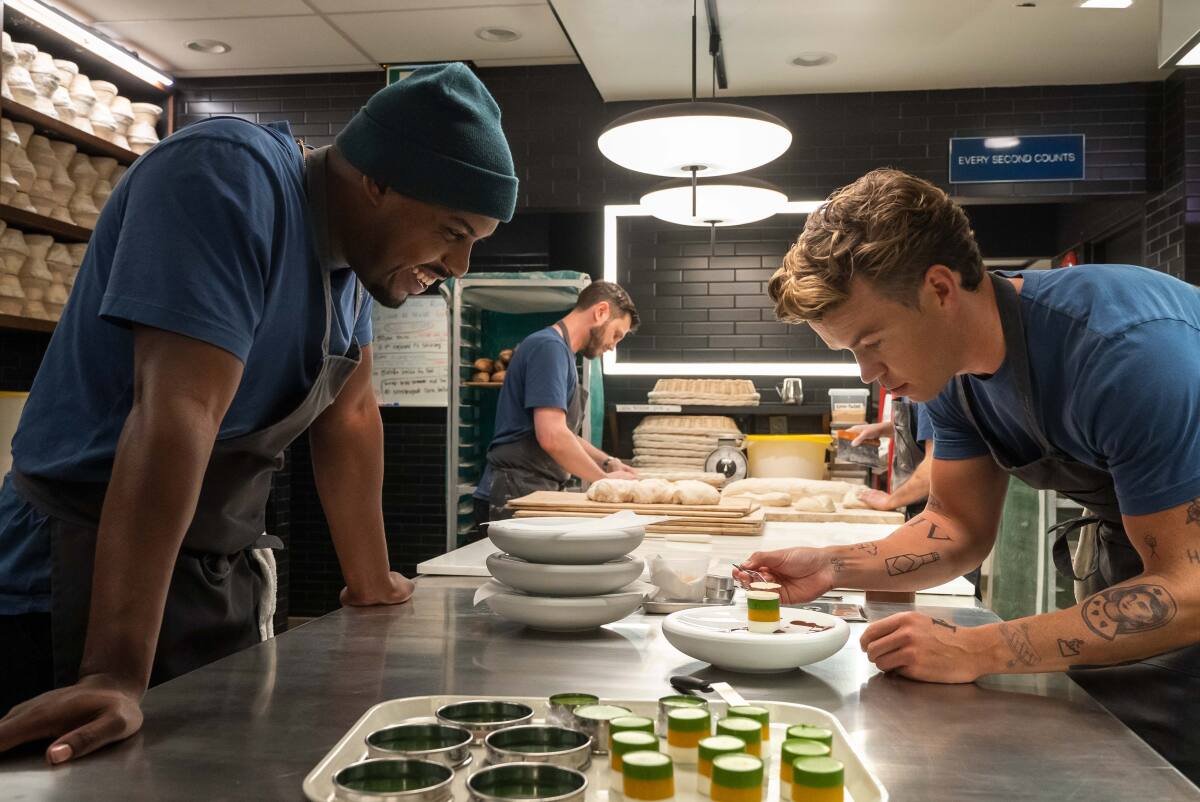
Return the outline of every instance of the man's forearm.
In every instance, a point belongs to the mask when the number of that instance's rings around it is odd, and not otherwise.
[[[964,630],[965,634],[978,640],[975,650],[983,656],[983,673],[1030,673],[1109,665],[1141,659],[1200,642],[1200,595],[1191,584],[1153,574],[1143,574],[1092,595],[1076,606],[1055,612]]]
[[[586,481],[593,482],[603,478],[605,473],[588,453],[578,437],[564,427],[560,432],[547,438],[539,438],[539,443],[543,448],[564,470]]]
[[[364,403],[349,411],[331,409],[310,427],[314,477],[324,512],[329,523],[333,542],[347,585],[358,592],[367,595],[386,586],[390,571],[382,509],[382,492],[384,473],[383,428],[378,406]]]
[[[992,538],[967,534],[962,526],[943,514],[928,510],[881,540],[844,546],[832,546],[823,548],[833,568],[835,586],[869,590],[914,591],[938,585],[976,567],[990,548]]]
[[[219,425],[183,400],[178,400],[154,411],[136,403],[127,418],[119,440],[98,529],[89,620],[80,676],[103,674],[126,678],[144,687],[148,683],[171,577],[182,540],[194,515],[201,486]]]
[[[577,440],[589,458],[602,468],[605,460],[609,459],[609,455],[594,446],[586,439],[581,436],[576,435]]]

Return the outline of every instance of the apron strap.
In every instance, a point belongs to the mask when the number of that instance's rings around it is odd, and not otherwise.
[[[1098,560],[1094,558],[1088,572],[1081,577],[1075,574],[1068,541],[1070,534],[1091,525],[1099,525],[1103,520],[1096,515],[1087,515],[1070,519],[1051,526],[1046,532],[1055,534],[1055,539],[1052,546],[1052,559],[1059,574],[1076,582],[1082,582],[1086,581],[1096,574],[1099,569]]]

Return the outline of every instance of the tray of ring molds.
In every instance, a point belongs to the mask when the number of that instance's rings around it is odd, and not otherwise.
[[[887,802],[889,796],[835,716],[819,708],[795,703],[754,701],[739,705],[692,696],[668,696],[658,700],[601,700],[586,693],[560,693],[550,697],[424,696],[388,700],[371,707],[306,776],[302,789],[311,802],[505,802],[512,800],[554,802]]]

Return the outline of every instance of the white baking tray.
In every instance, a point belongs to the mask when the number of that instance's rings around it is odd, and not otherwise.
[[[303,791],[311,802],[334,802],[332,778],[337,771],[367,757],[365,739],[370,733],[387,726],[408,722],[434,721],[434,712],[443,705],[455,702],[482,699],[522,702],[534,710],[535,722],[544,722],[547,706],[547,698],[489,696],[423,696],[389,700],[371,707],[309,773],[303,782]],[[889,794],[858,753],[838,719],[824,710],[801,704],[751,700],[746,703],[764,707],[770,711],[771,733],[766,769],[769,782],[764,798],[768,802],[780,801],[778,755],[788,727],[797,724],[809,724],[830,729],[833,733],[832,755],[845,764],[845,801],[850,802],[887,802]],[[586,796],[588,802],[609,802],[609,762],[606,756],[593,756],[591,768],[586,772],[589,782]],[[676,766],[676,802],[707,802],[708,798],[695,792],[695,768]],[[468,776],[485,765],[482,747],[472,746],[473,761],[456,773],[453,789],[454,802],[467,802],[465,783]],[[657,715],[657,700],[602,699],[602,703],[623,706],[638,714],[654,719]],[[723,716],[726,702],[708,700],[715,718]]]

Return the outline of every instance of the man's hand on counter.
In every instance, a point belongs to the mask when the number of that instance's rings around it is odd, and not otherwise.
[[[144,688],[138,683],[98,674],[83,677],[77,684],[53,690],[15,706],[0,722],[0,753],[34,740],[55,739],[46,752],[47,761],[54,765],[82,757],[108,744],[128,738],[141,728],[143,719],[140,703]]]
[[[821,549],[801,547],[766,552],[756,552],[734,572],[735,578],[744,583],[754,581],[759,578],[748,572],[753,572],[764,580],[781,584],[781,601],[786,604],[802,603],[810,601],[829,591],[834,586],[835,562]]]
[[[881,511],[888,511],[895,510],[898,506],[892,500],[892,496],[884,491],[873,489],[869,489],[862,491],[859,495],[859,499],[873,509]]]
[[[956,625],[942,618],[932,618],[913,611],[890,616],[868,625],[860,640],[860,645],[867,656],[880,670],[920,681],[952,684],[973,682],[988,671],[985,664],[991,651],[980,629]]]
[[[639,478],[637,473],[623,466],[609,472],[605,476],[605,478],[627,480],[635,480]]]
[[[397,572],[389,572],[387,584],[377,589],[373,588],[352,588],[348,586],[341,591],[340,602],[343,606],[364,606],[401,604],[407,602],[412,596],[415,586],[413,582]]]

